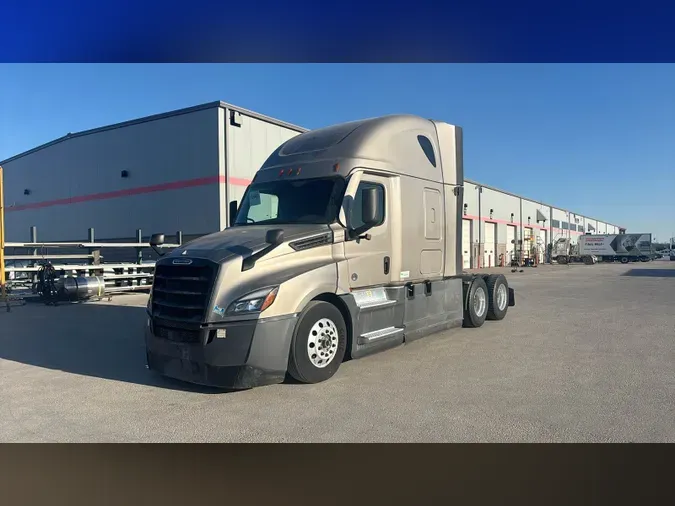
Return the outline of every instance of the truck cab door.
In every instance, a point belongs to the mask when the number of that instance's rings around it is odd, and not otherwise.
[[[347,240],[344,246],[345,255],[348,266],[349,285],[352,290],[362,288],[388,284],[391,279],[392,263],[391,255],[392,249],[392,242],[390,216],[391,184],[390,178],[364,172],[352,174],[344,199],[351,202],[349,206],[343,206],[342,217],[354,229],[361,224],[362,191],[368,188],[374,188],[377,193],[380,211],[377,224],[364,233],[369,239],[364,238]],[[350,214],[349,220],[344,214],[345,207]]]

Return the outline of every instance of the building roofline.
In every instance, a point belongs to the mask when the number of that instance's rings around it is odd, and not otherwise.
[[[589,220],[598,221],[607,225],[615,226],[619,228],[624,228],[614,224],[578,213],[561,207],[520,195],[488,185],[464,178],[464,182],[472,184],[504,194],[531,202],[567,213],[571,213]]]
[[[0,166],[70,139],[102,132],[182,115],[218,107],[238,112],[247,116],[303,133],[311,130],[306,128],[293,124],[244,108],[222,101],[215,101],[142,117],[82,131],[68,134],[13,156],[0,162]],[[495,191],[569,213],[571,211],[507,191],[471,180],[465,178],[465,182],[476,185]],[[608,225],[617,226],[595,218],[580,215],[587,219],[599,221]]]
[[[4,160],[0,161],[0,166],[70,139],[102,132],[135,125],[182,115],[218,107],[236,111],[248,116],[302,133],[308,131],[308,129],[286,122],[243,108],[221,101],[216,101],[147,116],[86,130],[74,133],[69,133],[63,136],[20,153]]]

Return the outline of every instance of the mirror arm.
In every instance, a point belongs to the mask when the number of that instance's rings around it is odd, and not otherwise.
[[[152,249],[157,253],[157,255],[161,257],[165,255],[166,253],[160,251],[155,245],[151,245]]]
[[[249,270],[254,267],[257,261],[264,256],[279,246],[281,243],[277,244],[270,244],[265,247],[256,253],[244,258],[242,262],[242,266],[241,271],[243,272]]]
[[[372,226],[368,225],[363,225],[355,229],[347,229],[347,233],[349,240],[363,239],[367,240],[371,240],[371,234],[363,234],[372,228]]]

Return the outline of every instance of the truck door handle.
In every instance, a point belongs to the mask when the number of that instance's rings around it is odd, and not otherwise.
[[[390,268],[390,258],[389,256],[385,256],[384,259],[384,273],[385,275],[389,274]]]

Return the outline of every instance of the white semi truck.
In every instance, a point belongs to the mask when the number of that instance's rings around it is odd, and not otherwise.
[[[185,244],[158,260],[147,310],[148,317],[145,338],[148,368],[164,375],[199,384],[238,389],[282,382],[288,375],[303,383],[317,383],[333,376],[343,360],[385,350],[446,329],[458,327],[480,327],[487,320],[502,320],[516,299],[504,276],[462,273],[461,240],[463,185],[462,128],[410,115],[395,115],[341,124],[304,133],[280,145],[264,163],[245,192],[241,204],[230,203],[230,227]],[[163,234],[154,235],[151,244],[162,244]]]
[[[566,237],[560,237],[552,244],[551,259],[559,264],[582,263],[589,265],[595,264],[598,260],[597,257],[591,254],[582,254],[580,250],[580,245],[571,242],[570,238]]]

